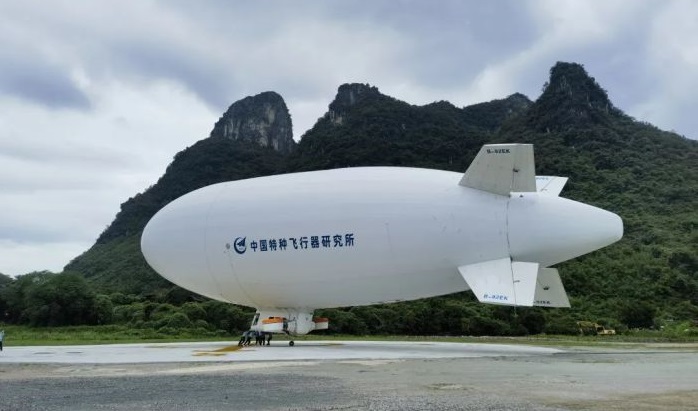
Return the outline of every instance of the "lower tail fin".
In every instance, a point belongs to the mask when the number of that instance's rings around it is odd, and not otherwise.
[[[569,301],[556,268],[540,268],[538,263],[526,262],[512,262],[510,257],[457,267],[459,272],[480,302],[499,305],[524,306],[569,307]]]

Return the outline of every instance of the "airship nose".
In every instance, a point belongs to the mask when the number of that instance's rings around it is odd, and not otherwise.
[[[217,294],[213,281],[208,271],[205,248],[205,227],[200,218],[192,215],[193,209],[186,198],[181,198],[169,204],[154,215],[144,228],[141,238],[141,250],[148,264],[160,275],[170,281],[182,287],[210,297]]]
[[[623,234],[623,223],[618,215],[596,207],[563,198],[525,193],[514,195],[510,201],[509,212],[509,239],[510,253],[515,260],[539,262],[545,267],[583,255],[611,244],[621,239]]]

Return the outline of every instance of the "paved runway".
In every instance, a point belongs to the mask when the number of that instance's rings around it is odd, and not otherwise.
[[[601,410],[695,410],[698,403],[698,344],[607,344],[603,346],[547,348],[518,345],[416,342],[323,342],[299,341],[294,348],[279,340],[274,346],[240,348],[223,342],[42,347],[9,347],[0,354],[0,411],[24,410],[73,411],[98,409],[108,411],[155,410],[323,410],[515,410],[520,411]]]
[[[52,346],[10,347],[0,354],[0,363],[130,364],[134,363],[207,362],[293,361],[358,360],[432,359],[547,355],[562,352],[556,349],[519,345],[429,342],[330,341],[326,342],[298,341],[294,347],[290,347],[284,342],[279,342],[275,345],[239,347],[225,342],[91,345],[75,346]]]

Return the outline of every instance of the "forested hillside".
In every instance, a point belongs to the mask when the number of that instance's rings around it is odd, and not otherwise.
[[[468,293],[390,305],[329,310],[320,313],[333,319],[331,332],[358,333],[513,335],[544,332],[574,333],[576,320],[595,320],[622,329],[666,326],[698,320],[698,143],[633,119],[614,106],[603,89],[577,63],[556,63],[542,94],[534,103],[521,94],[460,109],[444,101],[417,107],[381,94],[377,88],[361,84],[343,84],[326,113],[291,150],[277,151],[271,143],[263,147],[245,138],[234,140],[213,135],[180,152],[155,186],[125,202],[116,218],[93,247],[70,263],[62,275],[34,274],[30,283],[26,275],[15,280],[0,277],[0,310],[5,309],[6,322],[63,324],[62,306],[53,304],[31,285],[62,283],[51,278],[69,275],[71,287],[85,287],[92,296],[91,309],[98,313],[109,312],[104,306],[112,303],[112,318],[97,315],[81,319],[86,323],[110,322],[155,328],[196,327],[203,332],[234,331],[245,327],[246,310],[207,301],[175,287],[155,274],[145,263],[139,251],[139,234],[150,217],[164,205],[188,191],[217,182],[279,173],[367,165],[414,166],[463,172],[484,143],[515,142],[534,143],[538,175],[564,175],[571,178],[561,195],[613,211],[623,218],[626,232],[622,241],[602,250],[559,265],[562,279],[571,297],[572,309],[511,308],[481,305]],[[228,124],[241,123],[232,118]]]

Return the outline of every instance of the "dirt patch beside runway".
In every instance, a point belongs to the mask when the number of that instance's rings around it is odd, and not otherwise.
[[[616,398],[602,398],[594,400],[561,402],[557,403],[554,402],[548,405],[570,410],[609,411],[624,411],[628,410],[643,411],[694,411],[698,405],[698,390],[683,390],[681,391],[673,391],[660,393],[623,395]]]

